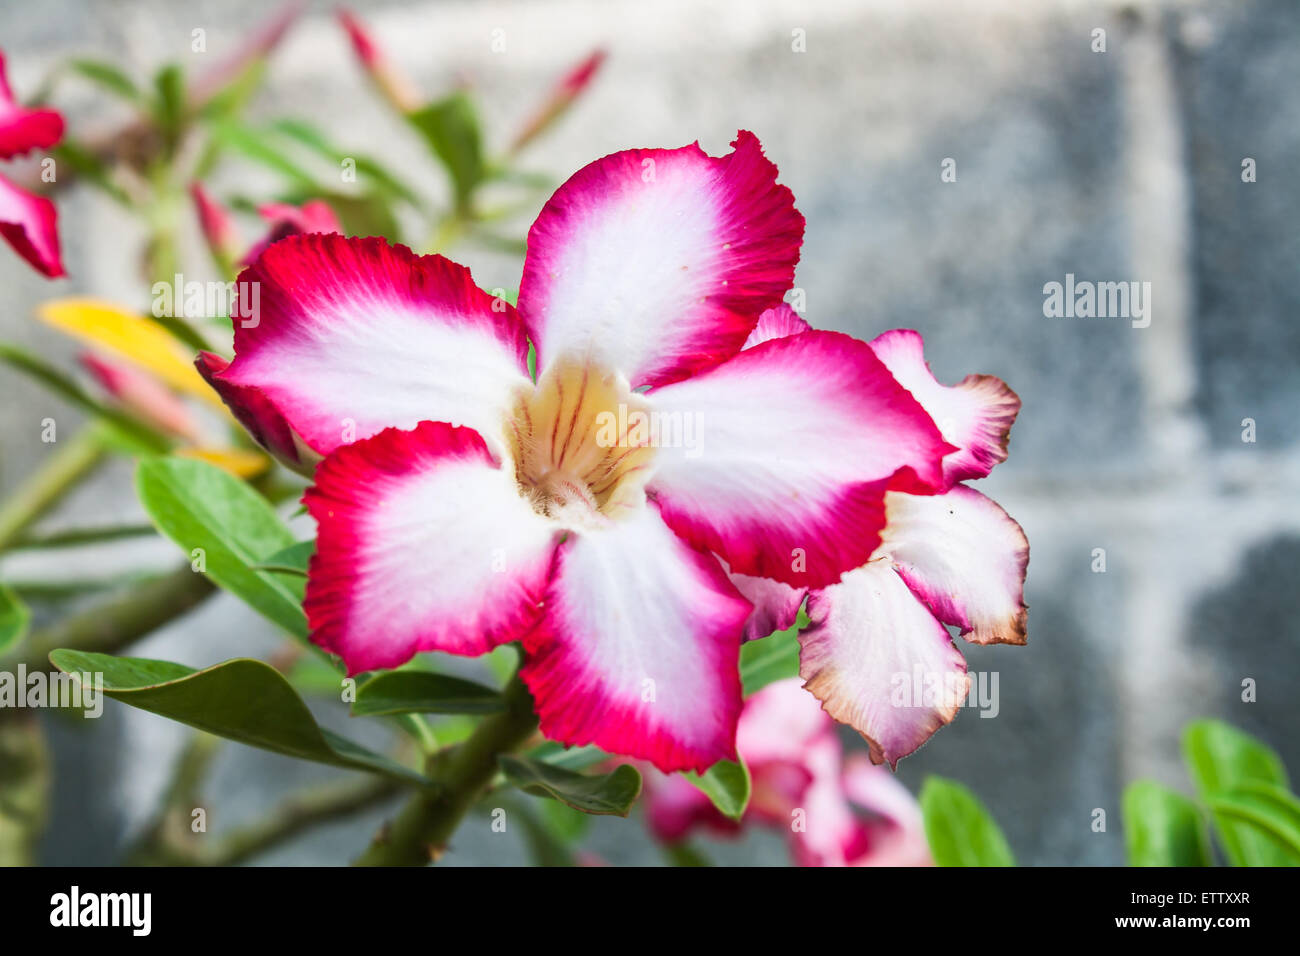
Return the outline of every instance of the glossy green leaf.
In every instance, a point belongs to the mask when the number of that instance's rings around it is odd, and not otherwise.
[[[200,670],[172,662],[130,658],[62,649],[51,652],[50,661],[61,670],[74,676],[86,673],[102,675],[105,696],[228,739],[304,760],[388,775],[417,783],[426,782],[420,774],[317,725],[308,708],[283,675],[265,663],[252,659],[234,659]]]
[[[1212,865],[1206,826],[1200,808],[1190,799],[1153,781],[1136,781],[1125,790],[1122,803],[1125,839],[1129,866],[1161,866],[1192,867]]]
[[[15,648],[25,638],[30,622],[30,612],[26,605],[4,584],[0,584],[0,659]]]
[[[310,559],[315,552],[316,542],[312,540],[293,544],[263,559],[252,566],[257,570],[262,570],[304,577],[308,574]]]
[[[602,775],[584,775],[532,759],[502,755],[498,761],[507,781],[527,793],[558,800],[574,809],[590,814],[627,816],[640,793],[642,783],[640,773],[628,764],[621,765],[610,773]]]
[[[1252,783],[1213,795],[1207,801],[1212,813],[1248,833],[1267,848],[1267,852],[1261,854],[1257,863],[1244,865],[1269,865],[1300,866],[1300,800],[1283,788],[1272,784]]]
[[[465,93],[459,91],[407,115],[408,119],[423,136],[450,175],[458,205],[464,206],[473,190],[485,176],[481,129],[473,103]]]
[[[263,559],[298,543],[267,501],[244,482],[217,467],[192,458],[154,458],[140,461],[135,481],[141,502],[158,529],[180,547],[196,565],[201,559],[204,573],[216,584],[239,598],[298,638],[305,638],[309,630],[301,605],[303,580],[292,576],[252,568]]]
[[[1284,788],[1288,787],[1287,775],[1279,756],[1268,746],[1226,723],[1215,720],[1200,720],[1189,725],[1184,732],[1182,744],[1185,763],[1201,801],[1208,806],[1213,797],[1247,784],[1261,783]],[[1281,865],[1287,860],[1274,843],[1263,836],[1253,827],[1234,818],[1212,812],[1215,832],[1229,862],[1236,866]]]
[[[505,709],[504,700],[496,690],[464,679],[417,669],[383,671],[358,688],[356,699],[351,708],[353,716],[383,716],[402,713],[481,714],[499,712]]]
[[[692,772],[683,773],[683,777],[707,796],[719,812],[730,819],[739,820],[743,816],[751,796],[752,783],[748,769],[743,762],[720,761],[711,766],[703,775]]]
[[[791,628],[754,641],[745,642],[741,647],[740,668],[744,696],[749,696],[771,683],[799,675],[799,659],[798,624]]]
[[[936,865],[958,867],[1002,867],[1015,865],[1014,856],[1000,828],[976,796],[967,788],[953,781],[932,776],[924,782],[920,796],[925,831]]]
[[[609,754],[593,745],[589,745],[567,748],[553,741],[546,741],[526,753],[530,759],[568,770],[581,770],[610,759]]]

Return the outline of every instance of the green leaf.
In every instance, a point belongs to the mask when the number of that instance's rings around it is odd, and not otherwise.
[[[741,649],[740,664],[742,684],[745,696],[750,696],[767,685],[799,674],[799,645],[798,638],[799,624],[786,630],[777,632],[767,637],[744,643]]]
[[[505,709],[505,702],[497,691],[474,682],[451,676],[420,670],[408,669],[382,672],[359,687],[351,711],[354,716],[382,716],[405,713],[482,714],[499,712]]]
[[[156,120],[160,129],[169,142],[175,143],[184,125],[187,106],[187,98],[183,73],[179,65],[174,63],[165,65],[155,74],[154,83],[156,98],[154,106]]]
[[[1125,790],[1123,798],[1123,820],[1129,866],[1161,866],[1192,867],[1212,865],[1207,831],[1201,811],[1192,800],[1153,781],[1142,780],[1133,783]]]
[[[683,777],[710,798],[716,809],[725,816],[734,820],[740,820],[746,810],[751,794],[752,783],[747,766],[742,762],[720,761],[711,766],[703,775],[692,772],[683,773]]]
[[[465,207],[472,192],[485,176],[481,131],[475,108],[467,95],[459,91],[407,115],[408,119],[423,136],[450,175],[459,209]]]
[[[258,163],[300,186],[314,191],[318,189],[316,178],[278,149],[262,131],[253,129],[236,121],[227,119],[213,122],[211,128],[213,138],[224,147],[234,150],[250,160]]]
[[[1014,856],[999,827],[976,796],[967,788],[953,781],[931,776],[924,783],[920,796],[925,831],[934,860],[938,866],[1015,866]]]
[[[316,541],[298,542],[271,555],[254,565],[254,569],[307,577],[310,559],[315,552]]]
[[[1256,865],[1300,866],[1300,800],[1283,788],[1272,784],[1251,783],[1211,796],[1207,802],[1216,817],[1232,821],[1233,825],[1247,831],[1267,848]]]
[[[567,748],[553,741],[546,741],[527,753],[529,758],[552,766],[570,770],[582,770],[611,758],[609,754],[593,745],[589,745]]]
[[[424,205],[420,198],[395,175],[380,163],[372,158],[341,149],[333,144],[323,132],[308,123],[293,119],[281,119],[270,124],[270,129],[303,145],[329,161],[333,166],[339,166],[345,158],[353,160],[360,180],[391,197],[399,198],[418,208]]]
[[[1213,797],[1247,784],[1260,783],[1288,788],[1286,772],[1278,755],[1267,745],[1223,722],[1215,720],[1201,720],[1190,724],[1184,732],[1182,744],[1185,763],[1201,801],[1208,805]],[[1286,860],[1275,844],[1259,833],[1258,829],[1235,818],[1213,812],[1215,831],[1227,859],[1234,866],[1280,865]]]
[[[92,397],[64,372],[25,350],[5,343],[0,343],[0,359],[44,384],[52,391],[67,401],[110,425],[121,440],[137,453],[156,453],[166,451],[171,443],[166,437],[121,411],[101,403]]]
[[[169,662],[57,649],[50,654],[50,661],[62,671],[78,678],[84,672],[103,676],[103,692],[111,698],[225,738],[300,759],[387,775],[411,782],[427,783],[420,774],[319,726],[304,703],[285,678],[271,666],[255,659],[234,659],[200,670]]]
[[[111,63],[89,59],[74,59],[67,64],[69,69],[103,89],[126,101],[137,104],[143,101],[143,95],[131,77]]]
[[[627,816],[641,791],[641,776],[635,768],[627,764],[621,765],[609,774],[588,776],[530,759],[503,755],[498,759],[506,780],[526,793],[558,800],[574,809],[590,814]]]
[[[141,460],[135,476],[139,497],[154,524],[196,562],[201,555],[205,574],[219,586],[233,594],[298,638],[306,639],[309,627],[301,607],[303,580],[253,568],[264,555],[272,555],[297,543],[293,534],[279,518],[270,504],[247,484],[223,470],[200,460],[168,457]]]
[[[0,659],[16,647],[25,637],[30,621],[30,610],[6,585],[0,584]]]

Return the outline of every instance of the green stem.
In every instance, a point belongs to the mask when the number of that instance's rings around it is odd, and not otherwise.
[[[486,717],[466,741],[431,758],[429,769],[434,784],[413,795],[395,818],[376,835],[370,846],[354,864],[360,866],[420,866],[436,860],[445,849],[452,835],[469,809],[490,784],[496,773],[498,756],[513,751],[531,736],[537,726],[532,699],[517,674],[503,691],[507,706],[505,711]]]
[[[21,663],[31,670],[49,670],[48,655],[55,649],[66,647],[89,652],[110,653],[115,652],[192,609],[213,592],[213,586],[204,575],[194,572],[188,564],[172,572],[146,581],[131,590],[33,633],[19,647],[19,652],[12,658],[0,661],[0,670],[11,670]]]
[[[100,428],[89,426],[76,433],[70,440],[56,443],[54,451],[36,471],[25,479],[0,509],[0,550],[4,550],[14,539],[55,505],[82,480],[87,477],[104,458],[107,451]]]

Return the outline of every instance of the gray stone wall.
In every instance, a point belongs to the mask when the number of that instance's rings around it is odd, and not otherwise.
[[[1300,559],[1300,322],[1300,195],[1294,180],[1300,137],[1300,10],[1293,0],[1173,3],[855,2],[430,2],[354,4],[404,66],[432,93],[460,76],[473,81],[497,145],[521,121],[544,83],[595,44],[612,54],[592,92],[529,161],[559,178],[596,156],[625,147],[700,143],[719,153],[739,127],[756,131],[809,221],[798,280],[812,323],[868,337],[895,326],[919,328],[940,381],[979,371],[1004,377],[1025,401],[1007,463],[980,485],[1024,525],[1031,542],[1028,647],[965,648],[972,670],[998,674],[1000,713],[992,720],[968,710],[898,771],[911,788],[932,772],[964,780],[990,804],[1023,863],[1120,863],[1119,791],[1138,775],[1186,788],[1177,750],[1179,728],[1197,715],[1217,715],[1269,740],[1300,773],[1295,727],[1300,629],[1291,607]],[[90,729],[53,721],[59,780],[47,861],[108,863],[156,799],[182,734],[157,718],[114,706]],[[15,88],[28,90],[57,58],[82,52],[147,65],[187,53],[189,30],[204,25],[213,48],[232,41],[265,3],[52,0],[3,8],[1,33]],[[430,196],[444,189],[412,139],[368,92],[327,9],[313,9],[277,55],[258,114],[300,113],[415,176]],[[141,301],[132,254],[139,230],[98,198],[78,191],[61,204],[69,280],[47,285],[9,255],[0,255],[0,335],[65,359],[75,350],[28,319],[33,304],[52,294],[85,293]],[[268,626],[224,597],[145,642],[137,652],[200,664],[273,646]],[[215,830],[240,822],[282,792],[332,774],[234,746],[223,754],[210,790]],[[0,370],[0,493],[10,490],[44,453],[37,424],[47,413],[72,424],[76,414]],[[1044,317],[1043,286],[1069,274],[1080,280],[1151,282],[1151,321]],[[126,467],[114,467],[51,524],[137,516]],[[345,860],[383,814],[373,814],[278,850],[272,862],[327,863]],[[655,854],[633,823],[599,820],[591,847],[610,862],[652,862]],[[449,862],[499,864],[523,859],[521,845],[469,822]],[[489,251],[457,250],[485,287],[517,285],[518,262]],[[761,836],[717,852],[726,861],[772,863],[783,858],[778,841]],[[226,167],[217,185],[255,192],[262,173]],[[90,97],[70,102],[73,122],[109,122]],[[167,548],[131,551],[130,561],[165,562]],[[0,567],[9,576],[42,570],[30,559]],[[1240,701],[1244,678],[1258,681],[1258,702]],[[1092,832],[1093,809],[1107,809],[1108,832]],[[488,51],[494,29],[505,30],[506,52]],[[1255,160],[1257,182],[1242,182],[1242,159]],[[806,53],[791,50],[793,30],[806,31]],[[955,160],[956,181],[940,181],[943,160]],[[1257,442],[1242,442],[1245,418],[1254,420]],[[1093,571],[1097,548],[1106,550],[1106,572]],[[1094,51],[1094,29],[1105,30],[1106,51]]]

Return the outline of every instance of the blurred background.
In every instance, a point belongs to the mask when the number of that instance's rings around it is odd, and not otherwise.
[[[797,278],[810,323],[868,338],[894,326],[920,329],[940,382],[982,372],[1004,378],[1024,399],[1006,463],[978,485],[1023,524],[1030,540],[1028,647],[962,647],[973,671],[998,675],[997,717],[968,709],[897,770],[913,792],[928,772],[964,781],[989,805],[1022,863],[1108,865],[1124,861],[1118,797],[1125,783],[1146,775],[1186,791],[1177,734],[1190,718],[1216,715],[1272,743],[1292,770],[1300,768],[1299,619],[1292,610],[1300,564],[1300,230],[1300,7],[1291,0],[1143,3],[897,1],[666,1],[356,2],[351,5],[399,65],[430,95],[467,83],[476,97],[490,147],[503,148],[556,77],[596,46],[610,54],[588,91],[527,158],[527,166],[558,181],[594,158],[624,147],[700,145],[722,154],[738,128],[756,132],[808,222]],[[48,864],[113,864],[161,800],[186,732],[174,724],[109,701],[97,722],[42,715],[53,739],[54,801],[39,859]],[[0,39],[14,90],[32,91],[55,63],[75,54],[113,60],[144,79],[165,59],[188,61],[192,29],[207,30],[209,56],[219,55],[269,12],[263,0],[179,3],[169,0],[46,0],[0,10]],[[370,90],[328,3],[313,3],[276,51],[250,117],[301,116],[401,173],[436,201],[448,192],[417,138]],[[78,347],[31,319],[35,305],[50,297],[86,294],[148,307],[138,265],[142,228],[99,194],[79,187],[59,196],[67,279],[47,283],[7,250],[0,254],[0,334],[68,367]],[[214,833],[239,825],[285,793],[341,773],[233,745],[224,747],[203,794]],[[132,654],[202,664],[276,648],[272,627],[237,601],[222,594],[130,649]],[[7,370],[0,370],[0,498],[42,462],[41,419],[74,426],[81,414]],[[1043,285],[1077,280],[1151,282],[1153,320],[1045,318]],[[6,580],[65,573],[69,579],[175,561],[175,547],[157,540],[108,546],[84,556],[16,554],[0,563]],[[78,491],[42,529],[143,519],[124,459]],[[293,841],[262,861],[326,865],[350,859],[390,809],[383,807]],[[599,818],[586,845],[608,863],[653,863],[661,859],[635,822]],[[446,862],[497,865],[524,861],[522,841],[469,823],[459,832]],[[519,257],[470,243],[451,251],[485,288],[518,286]],[[121,122],[91,88],[69,86],[54,99],[74,129]],[[778,837],[760,834],[708,850],[719,862],[781,863],[786,853]],[[277,184],[262,167],[230,162],[211,181],[214,190],[271,196]],[[542,190],[504,229],[521,238],[548,193]],[[187,216],[194,256],[203,254],[197,226]],[[1256,681],[1257,701],[1242,702],[1244,680]],[[1244,159],[1255,160],[1256,182],[1242,182]],[[1097,807],[1108,814],[1104,833],[1093,827]]]

